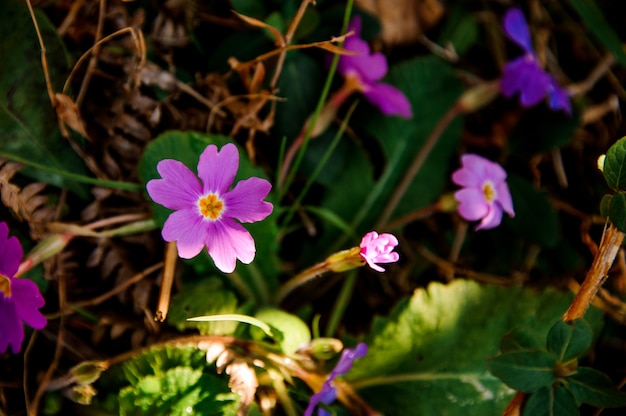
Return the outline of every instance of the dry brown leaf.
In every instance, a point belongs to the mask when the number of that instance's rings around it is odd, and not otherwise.
[[[68,126],[73,130],[80,134],[87,139],[89,139],[82,119],[76,104],[69,96],[61,93],[55,93],[56,109],[60,129],[62,134],[65,138],[69,138],[70,136],[66,126]]]
[[[237,360],[230,364],[225,371],[230,376],[229,383],[229,387],[234,393],[238,393],[240,396],[240,400],[238,410],[238,416],[244,416],[248,414],[248,411],[253,401],[258,386],[258,382],[255,371],[244,361]]]

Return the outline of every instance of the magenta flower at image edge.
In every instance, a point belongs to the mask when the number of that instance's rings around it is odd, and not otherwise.
[[[571,115],[571,105],[568,92],[559,85],[553,76],[542,69],[539,59],[532,45],[529,28],[523,13],[519,8],[513,8],[508,10],[503,19],[503,27],[508,37],[524,50],[525,54],[505,64],[500,84],[502,93],[509,98],[519,91],[521,104],[527,107],[536,105],[547,95],[549,99],[549,107],[555,110],[562,110]]]
[[[371,53],[368,43],[359,37],[361,30],[361,19],[358,15],[353,17],[348,27],[348,32],[352,31],[355,33],[346,39],[343,45],[344,49],[359,53],[355,55],[344,55],[340,56],[337,69],[346,79],[356,82],[358,88],[369,102],[380,109],[383,114],[401,116],[408,119],[412,117],[412,111],[410,103],[402,91],[391,85],[379,81],[387,74],[388,68],[386,57],[380,52]]]
[[[15,236],[8,237],[9,230],[6,223],[0,221],[0,353],[4,353],[10,344],[13,353],[19,353],[24,337],[23,322],[38,330],[43,329],[47,323],[46,318],[37,310],[44,306],[45,302],[36,284],[28,279],[19,279],[14,277],[23,255],[21,244]]]
[[[374,231],[371,231],[362,238],[360,245],[360,255],[362,259],[366,261],[369,266],[373,269],[380,272],[384,272],[386,270],[376,264],[378,263],[390,263],[397,262],[399,258],[399,254],[393,251],[398,244],[398,240],[394,235],[386,233],[380,234]]]
[[[321,403],[329,405],[336,399],[337,391],[333,381],[338,377],[346,374],[351,368],[355,360],[366,355],[368,350],[366,343],[360,343],[353,349],[347,348],[343,350],[341,357],[334,368],[324,382],[320,391],[312,395],[309,404],[304,412],[304,416],[312,416],[314,410]],[[326,416],[331,414],[320,407],[318,410],[318,416]]]
[[[462,167],[453,173],[452,178],[453,182],[463,188],[455,193],[455,198],[459,204],[457,209],[462,218],[468,221],[482,220],[475,230],[493,228],[499,225],[504,211],[511,217],[515,216],[512,200],[506,181],[506,173],[502,167],[496,163],[475,154],[466,154],[461,157]]]
[[[197,167],[198,175],[193,174],[181,161],[169,159],[161,160],[156,167],[162,179],[153,179],[147,183],[147,190],[151,198],[157,203],[175,211],[166,220],[162,232],[164,240],[170,242],[176,241],[179,256],[187,259],[197,256],[205,246],[217,268],[226,273],[234,272],[237,258],[246,265],[253,261],[256,250],[254,240],[250,234],[237,220],[244,223],[260,221],[267,217],[273,210],[272,204],[263,200],[269,193],[271,185],[267,180],[255,177],[240,181],[233,189],[229,190],[233,182],[239,166],[239,154],[236,146],[230,143],[223,146],[219,152],[217,146],[209,145],[200,156]]]

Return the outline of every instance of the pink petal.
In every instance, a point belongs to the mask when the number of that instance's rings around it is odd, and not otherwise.
[[[228,143],[222,147],[219,153],[216,145],[209,145],[203,152],[200,157],[198,164],[198,175],[203,183],[203,194],[214,192],[220,194],[224,194],[232,184],[239,166],[239,155],[237,147],[233,143]]]
[[[0,295],[0,354],[5,352],[10,344],[13,353],[19,353],[24,336],[24,331],[23,326],[19,318],[12,298],[10,299],[5,298],[1,292]]]
[[[504,211],[511,217],[515,216],[512,199],[508,186],[505,181],[496,186],[497,201],[501,206]]]
[[[485,229],[489,229],[497,227],[501,222],[503,212],[501,207],[497,204],[493,204],[488,208],[490,208],[488,214],[483,218],[481,222],[476,228],[476,230]]]
[[[173,210],[188,208],[197,201],[201,194],[201,187],[197,178],[182,162],[170,159],[159,161],[157,169],[162,178],[151,180],[146,185],[148,193],[154,202]]]
[[[240,181],[231,191],[223,195],[223,198],[226,209],[224,214],[231,218],[235,218],[242,222],[254,222],[262,220],[268,216],[272,211],[273,207],[271,203],[263,201],[271,189],[271,183],[267,180],[255,177]]]
[[[489,212],[489,206],[481,189],[465,188],[454,193],[455,198],[459,203],[457,209],[462,218],[468,221],[474,221],[485,217]]]
[[[244,264],[248,264],[254,260],[256,250],[254,240],[248,231],[242,226],[229,218],[224,218],[213,223],[210,235],[206,240],[206,245],[209,253],[218,269],[225,273],[230,273],[234,271],[237,258]]]
[[[382,113],[387,115],[398,116],[408,119],[412,118],[412,108],[410,103],[402,91],[388,84],[382,83],[370,84],[366,89],[363,90],[363,94],[368,101],[379,108]]]
[[[38,309],[44,306],[45,302],[36,284],[30,280],[26,279],[12,279],[11,286],[12,296],[18,317],[24,322],[35,329],[41,329],[45,327],[47,323],[46,318],[40,313]]]
[[[6,223],[0,221],[0,274],[9,277],[14,276],[17,271],[24,252],[19,241],[15,236],[8,238],[8,227]]]
[[[210,221],[204,219],[197,209],[182,209],[174,212],[169,216],[164,225],[162,232],[163,239],[168,242],[177,241],[177,249],[180,257],[188,259],[196,256],[202,249],[207,236]]]

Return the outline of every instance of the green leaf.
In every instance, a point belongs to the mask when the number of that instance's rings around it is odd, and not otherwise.
[[[465,6],[458,3],[450,4],[450,8],[446,22],[438,41],[438,45],[446,45],[451,44],[456,52],[461,56],[465,54],[478,40],[480,31],[476,16]]]
[[[553,149],[562,147],[570,142],[581,123],[582,111],[576,106],[574,106],[571,116],[563,112],[547,111],[544,106],[538,106],[524,112],[520,121],[510,135],[509,152],[516,155],[526,155],[531,156],[539,153],[543,153]]]
[[[545,194],[536,190],[527,180],[515,175],[510,175],[507,179],[513,201],[515,216],[514,218],[505,217],[504,224],[516,234],[530,242],[544,247],[551,248],[558,244],[561,237],[559,220],[556,211],[550,203]]]
[[[5,57],[5,61],[0,67],[0,153],[3,157],[22,159],[61,171],[66,171],[80,175],[85,175],[85,165],[65,139],[61,136],[57,121],[56,113],[49,99],[41,63],[41,48],[30,16],[24,2],[2,1],[0,5],[0,56]],[[36,11],[36,15],[46,49],[49,73],[56,91],[60,91],[67,72],[68,62],[65,48],[54,27],[42,12]],[[26,166],[21,172],[40,181],[69,189],[84,197],[89,195],[85,186],[76,182],[68,180],[59,174],[47,172]]]
[[[471,281],[455,280],[449,284],[431,283],[427,289],[418,289],[411,298],[400,303],[388,318],[376,318],[370,334],[365,340],[370,350],[366,356],[356,361],[347,377],[358,391],[377,411],[398,416],[413,415],[500,415],[515,393],[488,371],[486,360],[498,352],[498,343],[512,328],[521,326],[533,331],[541,339],[546,339],[549,329],[561,316],[572,300],[572,294],[549,289],[536,291],[514,286],[506,287],[479,284]],[[597,329],[602,322],[602,314],[593,307],[585,318]]]
[[[609,187],[616,191],[626,191],[626,137],[622,137],[608,149],[604,163],[603,172],[606,181]]]
[[[532,329],[528,327],[516,327],[509,333],[504,336],[500,342],[500,350],[502,353],[522,350],[537,349],[544,349],[544,342],[538,338]]]
[[[582,318],[567,322],[560,320],[550,329],[547,341],[547,347],[549,351],[556,355],[557,359],[561,362],[566,362],[574,358],[578,358],[591,347],[593,340],[593,331],[590,325]]]
[[[546,351],[538,350],[521,350],[501,354],[492,358],[488,362],[489,369],[492,373],[510,387],[516,390],[526,392],[531,392],[543,387],[549,387],[556,379],[555,369],[557,362],[553,354]]]
[[[626,406],[626,393],[619,391],[609,377],[605,374],[592,368],[586,367],[579,367],[576,374],[567,377],[569,388],[574,397],[579,401],[597,407],[619,407]]]
[[[605,218],[610,216],[610,206],[613,195],[608,194],[604,194],[602,198],[600,204],[600,215]]]
[[[306,324],[297,316],[281,310],[272,308],[266,308],[259,311],[254,317],[268,324],[274,329],[278,330],[283,335],[282,339],[277,340],[280,347],[283,352],[289,355],[294,353],[300,348],[306,345],[310,342],[311,338],[310,330]],[[258,328],[251,327],[250,331],[254,339],[260,340],[265,337]]]
[[[256,256],[254,261],[248,265],[238,263],[235,272],[230,275],[232,279],[242,279],[240,286],[246,286],[253,294],[256,301],[265,304],[269,299],[270,293],[274,292],[278,285],[278,245],[277,240],[278,232],[276,207],[273,213],[262,221],[244,225],[256,241]],[[159,177],[156,167],[159,162],[164,159],[174,159],[183,162],[192,172],[197,173],[197,166],[200,155],[210,143],[221,147],[227,143],[232,143],[231,139],[223,136],[213,135],[206,135],[195,132],[170,131],[160,135],[148,145],[140,161],[139,170],[139,175],[144,184],[151,180]],[[235,183],[253,176],[267,178],[263,170],[258,167],[253,166],[246,156],[245,151],[239,149],[240,162],[239,169],[235,178]],[[198,256],[188,262],[199,273],[205,273],[209,270],[219,273],[204,249]],[[172,211],[158,204],[152,203],[155,220],[162,225]],[[272,201],[271,192],[267,200]]]
[[[538,390],[531,394],[524,406],[522,416],[579,416],[578,406],[572,394],[563,386],[557,385],[558,386],[545,387]]]
[[[199,279],[191,282],[184,281],[182,289],[171,300],[169,313],[167,319],[168,323],[175,326],[178,330],[183,331],[187,329],[194,328],[204,335],[229,335],[235,332],[238,322],[229,321],[211,322],[187,321],[191,317],[206,315],[215,315],[236,313],[238,302],[234,293],[224,287],[220,278],[211,277]]]
[[[611,198],[609,206],[609,218],[612,223],[622,232],[626,232],[626,195],[622,192],[618,192]]]
[[[598,39],[616,58],[622,65],[626,66],[626,54],[623,49],[621,40],[609,24],[603,15],[601,10],[593,0],[570,0],[571,4],[578,13],[585,24]]]

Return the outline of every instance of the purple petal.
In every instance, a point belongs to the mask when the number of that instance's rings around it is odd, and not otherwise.
[[[541,101],[546,95],[548,91],[550,82],[550,76],[541,69],[537,61],[524,56],[508,63],[504,68],[501,83],[501,90],[506,97],[510,97],[516,93],[520,93],[520,102],[523,106],[528,107],[535,105]]]
[[[505,212],[511,217],[515,217],[515,211],[514,213],[512,198],[508,186],[505,181],[501,183],[497,185],[496,184],[497,201]]]
[[[549,106],[554,110],[564,110],[567,114],[571,115],[571,105],[569,95],[567,91],[559,85],[555,79],[551,75],[548,89],[549,93]]]
[[[209,227],[210,221],[204,219],[197,209],[194,208],[190,209],[184,209],[173,212],[166,221],[163,227],[162,236],[165,241],[171,242],[176,241],[179,257],[187,259],[192,258],[199,254],[205,244]]]
[[[312,416],[315,409],[320,403],[329,404],[333,402],[336,398],[337,392],[335,387],[327,379],[322,386],[321,390],[311,396],[310,401],[306,409],[305,408],[304,416]],[[327,412],[320,408],[318,411],[318,416],[328,414]]]
[[[18,269],[23,255],[23,251],[19,240],[14,236],[8,238],[8,227],[6,223],[2,222],[0,224],[0,272],[3,276],[10,277],[14,276]]]
[[[382,83],[377,83],[368,85],[363,89],[363,94],[368,101],[379,108],[382,113],[388,115],[396,115],[408,119],[412,118],[412,109],[410,103],[402,91],[388,84]]]
[[[498,164],[478,155],[472,154],[466,154],[461,157],[462,167],[453,173],[452,178],[453,182],[459,186],[477,188],[482,190],[485,181],[489,180],[495,183],[500,183],[506,179],[506,171]]]
[[[273,207],[271,203],[263,201],[271,189],[271,183],[267,180],[255,177],[238,182],[236,186],[230,191],[223,195],[223,198],[226,209],[224,214],[231,218],[235,218],[242,222],[254,222],[262,220],[268,216],[272,211]]]
[[[473,188],[464,188],[454,193],[455,198],[459,203],[457,209],[462,218],[468,221],[474,221],[482,218],[489,214],[490,205],[486,200],[482,190]]]
[[[256,250],[254,241],[251,235],[243,226],[231,219],[222,217],[222,219],[213,223],[211,231],[205,242],[209,253],[218,269],[225,273],[230,273],[234,271],[236,264],[236,258],[245,264],[249,264],[254,259]]]
[[[209,145],[203,152],[200,157],[198,164],[198,175],[203,183],[203,194],[216,192],[220,194],[224,194],[232,184],[239,166],[239,155],[237,147],[233,143],[228,143],[222,147],[220,151],[217,150],[217,146],[213,145]]]
[[[347,32],[353,31],[354,32],[353,37],[360,37],[362,22],[361,16],[357,15],[355,15],[350,21],[347,30]]]
[[[360,343],[353,349],[347,348],[342,351],[342,354],[338,362],[333,370],[329,375],[329,379],[333,380],[337,377],[344,375],[350,370],[355,360],[362,357],[366,355],[368,351],[367,345],[364,343]]]
[[[17,314],[19,319],[35,329],[41,329],[45,327],[47,323],[46,318],[40,313],[38,309],[44,306],[45,302],[36,284],[30,280],[26,279],[12,279],[11,284],[11,297],[14,302]]]
[[[24,336],[24,328],[19,318],[12,298],[8,299],[0,292],[0,353],[5,353],[10,344],[13,354],[19,353]]]
[[[169,159],[158,162],[157,169],[162,178],[151,180],[146,185],[148,193],[154,202],[174,210],[188,208],[197,201],[201,194],[201,187],[197,177],[180,161]]]
[[[503,212],[501,207],[497,204],[491,204],[489,207],[489,211],[487,215],[483,218],[481,222],[476,228],[476,230],[485,229],[489,229],[497,227],[501,222]]]
[[[524,49],[525,53],[535,54],[532,44],[529,28],[524,15],[519,8],[513,8],[508,10],[503,19],[503,26],[506,33],[510,39]]]
[[[370,48],[367,42],[354,36],[350,36],[344,43],[344,48],[351,51],[359,53],[356,55],[342,55],[339,60],[338,65],[338,71],[345,76],[355,74],[365,82],[374,82],[383,78],[386,74],[388,70],[386,57],[380,52],[371,53]]]

